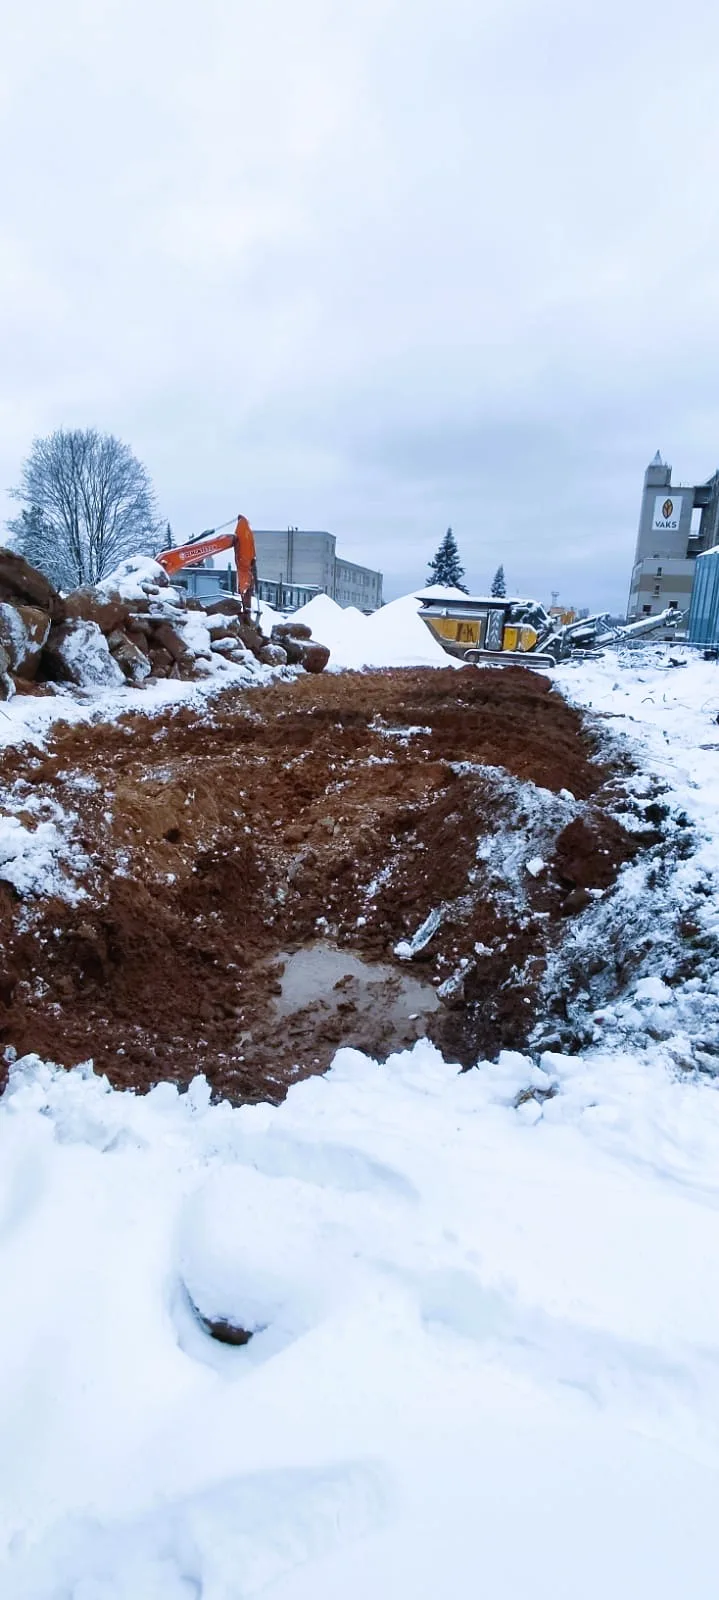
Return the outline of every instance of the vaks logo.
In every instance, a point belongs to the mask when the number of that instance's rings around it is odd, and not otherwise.
[[[673,501],[669,498],[667,498],[662,507],[662,513],[665,519],[668,519],[672,516],[674,508]]]

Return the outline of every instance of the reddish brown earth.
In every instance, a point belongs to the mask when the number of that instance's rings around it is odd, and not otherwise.
[[[184,1083],[202,1069],[216,1090],[235,1100],[280,1096],[295,1077],[325,1068],[340,1041],[381,1057],[427,1030],[450,1056],[467,1065],[506,1046],[522,1046],[535,1020],[533,1003],[547,958],[596,889],[606,889],[637,846],[607,814],[608,795],[619,775],[598,760],[596,734],[542,677],[522,669],[456,671],[452,668],[322,676],[251,690],[228,690],[202,711],[186,708],[153,719],[134,713],[113,724],[58,727],[44,752],[16,749],[3,756],[2,783],[13,804],[51,800],[72,814],[74,837],[89,859],[84,903],[19,899],[0,883],[0,1038],[3,1044],[69,1065],[91,1058],[119,1086],[147,1087],[162,1078]],[[349,982],[304,1011],[280,1018],[275,1014],[279,952],[312,946],[320,936],[369,960],[381,959],[436,986],[455,979],[433,1016],[388,1025],[391,982],[370,1009],[357,1005]],[[442,925],[411,963],[400,963],[392,951],[442,905]],[[535,878],[525,869],[533,855],[547,864]],[[568,790],[582,806],[556,797]],[[21,818],[35,826],[36,808]]]

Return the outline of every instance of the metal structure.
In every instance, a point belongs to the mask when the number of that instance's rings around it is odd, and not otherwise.
[[[420,596],[421,604],[419,614],[434,637],[448,654],[469,664],[519,665],[547,669],[572,656],[594,654],[611,645],[629,645],[651,639],[672,639],[686,615],[671,607],[657,616],[642,618],[634,624],[618,626],[604,613],[563,624],[552,617],[539,602],[530,599],[471,596],[456,598]]]
[[[695,575],[688,621],[688,639],[691,644],[714,648],[719,645],[719,546],[715,546],[697,557],[695,568]]]

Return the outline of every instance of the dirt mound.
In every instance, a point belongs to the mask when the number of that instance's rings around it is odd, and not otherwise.
[[[6,885],[0,891],[2,1041],[69,1065],[91,1057],[115,1084],[148,1087],[162,1077],[184,1082],[203,1069],[216,1090],[236,1100],[280,1095],[295,1076],[325,1068],[340,1041],[382,1056],[426,1030],[463,1064],[525,1042],[534,1020],[533,1002],[547,960],[572,916],[610,885],[637,845],[609,816],[603,796],[610,773],[598,760],[594,734],[543,678],[522,669],[456,671],[451,668],[336,675],[225,693],[204,711],[186,708],[154,719],[132,714],[113,724],[59,727],[46,752],[9,751],[4,762],[5,801],[29,828],[45,815],[64,816],[77,902],[21,899]],[[320,944],[384,966],[373,990],[354,967],[307,1004],[282,1005],[282,956]],[[408,972],[432,988],[431,1005],[402,1006],[402,986]]]

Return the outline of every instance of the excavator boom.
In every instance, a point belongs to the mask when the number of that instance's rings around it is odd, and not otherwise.
[[[178,572],[190,565],[201,563],[205,558],[231,548],[234,544],[234,535],[230,534],[203,536],[201,539],[163,551],[156,558],[169,575]]]
[[[159,553],[157,559],[169,576],[179,572],[186,567],[200,563],[208,557],[229,549],[233,550],[237,575],[237,587],[245,612],[250,615],[252,596],[257,589],[256,551],[253,532],[246,518],[240,514],[233,533],[217,533],[213,530],[195,540]]]

